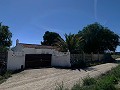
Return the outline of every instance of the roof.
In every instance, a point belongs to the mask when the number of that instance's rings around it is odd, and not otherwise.
[[[56,49],[56,48],[52,46],[48,46],[35,44],[31,44],[19,43],[21,45],[25,48],[29,48],[42,49]]]

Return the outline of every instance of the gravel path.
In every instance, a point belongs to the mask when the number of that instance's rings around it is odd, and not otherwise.
[[[96,65],[98,66],[89,67],[88,69],[84,70],[80,69],[80,70],[75,69],[77,70],[63,69],[49,68],[37,69],[25,70],[19,73],[12,75],[12,77],[10,78],[5,82],[0,85],[0,90],[54,90],[54,88],[58,85],[56,84],[61,84],[63,82],[65,86],[71,88],[76,82],[80,80],[81,82],[82,80],[82,79],[89,75],[91,77],[95,77],[105,73],[111,69],[112,68],[117,66],[117,64],[111,63],[106,63],[108,64]]]

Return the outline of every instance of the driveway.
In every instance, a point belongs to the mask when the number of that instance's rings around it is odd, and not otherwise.
[[[54,90],[57,85],[62,83],[63,82],[65,87],[69,87],[69,88],[73,86],[76,82],[80,80],[81,82],[82,80],[82,79],[88,76],[88,75],[92,77],[95,77],[105,73],[111,69],[112,68],[117,66],[117,64],[111,63],[106,63],[108,64],[104,64],[91,67],[85,70],[79,70],[61,69],[51,68],[35,69],[25,70],[19,73],[12,75],[12,77],[10,78],[5,82],[0,85],[0,90]]]

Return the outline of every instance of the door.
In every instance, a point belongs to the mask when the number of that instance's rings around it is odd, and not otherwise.
[[[44,67],[51,66],[51,56],[53,55],[49,54],[26,54],[25,59],[25,67],[27,68],[31,68]]]

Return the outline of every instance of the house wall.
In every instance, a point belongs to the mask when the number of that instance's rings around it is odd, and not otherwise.
[[[55,50],[56,49],[36,49],[36,53],[39,54],[53,54]]]
[[[69,52],[65,54],[64,53],[60,53],[56,55],[54,55],[56,54],[52,55],[52,59],[51,64],[52,66],[63,67],[71,67],[70,60],[70,53]]]
[[[12,50],[15,52],[22,52],[23,50],[23,49],[22,45],[19,44],[15,46]]]
[[[70,67],[71,66],[70,61],[70,53],[68,52],[65,53],[56,51],[55,49],[40,49],[28,48],[23,48],[22,50],[18,50],[22,52],[19,52],[17,50],[13,51],[8,51],[8,54],[7,67],[8,70],[14,70],[21,69],[21,65],[23,65],[24,68],[25,66],[25,55],[28,54],[52,54],[51,66],[57,66],[61,67],[59,66],[66,67]]]
[[[33,48],[24,48],[23,51],[24,54],[36,54],[36,50]]]
[[[18,52],[8,51],[8,55],[7,66],[7,70],[16,70],[21,69],[21,65],[23,65],[24,68],[25,66],[25,56],[22,52]]]
[[[39,54],[52,54],[51,66],[56,66],[61,67],[59,66],[66,67],[70,67],[71,66],[70,61],[70,53],[68,52],[59,52],[54,49],[36,49],[36,53]]]

